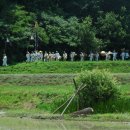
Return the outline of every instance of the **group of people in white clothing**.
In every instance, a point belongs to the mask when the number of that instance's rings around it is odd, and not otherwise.
[[[120,53],[119,53],[114,50],[113,52],[109,51],[101,51],[100,53],[96,52],[97,53],[90,52],[89,56],[89,60],[91,61],[95,61],[93,60],[98,61],[102,56],[103,58],[103,59],[107,61],[110,60],[116,61],[117,59],[121,59],[122,61],[127,60],[130,56],[128,51],[123,51]]]
[[[41,61],[43,60],[43,52],[41,51],[37,51],[31,52],[31,53],[27,51],[26,56],[26,62],[30,62]]]
[[[61,56],[57,50],[54,54],[54,52],[50,53],[52,52],[47,53],[46,50],[44,56],[44,60],[45,62],[52,61],[57,61],[61,60]]]
[[[69,59],[71,60],[69,61],[75,61],[76,57],[79,57],[80,59],[80,61],[84,61],[85,59],[89,59],[89,61],[98,61],[102,58],[107,61],[107,60],[111,60],[116,61],[117,59],[126,60],[129,58],[129,52],[127,51],[122,51],[120,54],[114,50],[113,52],[109,51],[93,52],[92,51],[88,54],[84,53],[85,52],[80,52],[79,56],[76,52],[73,52],[75,51],[70,52],[69,56],[67,52],[66,54],[65,50],[61,56],[60,54],[57,50],[54,54],[54,52],[49,52],[45,51],[43,55],[43,52],[41,51],[37,51],[29,53],[28,51],[26,54],[26,62],[42,61],[46,62],[53,61],[58,61],[62,60],[65,61]]]
[[[65,51],[64,51],[62,55],[57,51],[55,53],[53,52],[49,52],[45,51],[44,55],[42,51],[36,51],[29,53],[31,52],[27,52],[26,55],[26,62],[45,61],[43,62],[56,61],[61,61],[59,60],[68,61],[66,60],[70,59],[70,61],[75,61],[77,56],[80,58],[80,61],[85,61],[83,60],[89,59],[89,61],[98,61],[102,58],[107,61],[110,60],[116,61],[118,59],[123,60],[121,61],[128,60],[130,56],[129,53],[129,51],[123,51],[120,53],[119,53],[114,50],[113,52],[109,51],[94,52],[91,52],[88,54],[82,52],[81,51],[79,55],[75,52],[74,51],[70,52],[69,56]],[[3,56],[2,62],[3,61],[2,65],[5,66],[7,66],[7,56],[5,53]]]
[[[113,59],[111,60],[116,61],[117,59],[121,59],[122,61],[127,60],[128,60],[128,59],[130,56],[128,51],[123,51],[120,53],[119,53],[114,50],[113,52],[109,51],[107,52],[103,51],[102,50],[101,55],[105,56],[105,59],[108,60]]]

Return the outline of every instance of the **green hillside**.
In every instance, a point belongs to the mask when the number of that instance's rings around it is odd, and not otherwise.
[[[74,73],[81,72],[81,70],[91,70],[95,68],[104,69],[108,69],[110,72],[115,73],[130,73],[130,62],[128,61],[114,61],[116,62],[111,61],[107,61],[93,62],[86,61],[84,62],[43,62],[25,63],[20,63],[18,64],[5,67],[0,67],[0,74],[37,74],[42,73],[40,74],[47,73]]]

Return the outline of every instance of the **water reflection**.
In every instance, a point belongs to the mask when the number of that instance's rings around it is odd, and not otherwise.
[[[59,121],[50,120],[46,121],[42,120],[23,119],[16,118],[18,119],[12,118],[0,118],[0,130],[126,130],[130,129],[130,124],[128,123],[122,123],[106,122],[89,122],[83,121],[85,122],[79,121],[63,121],[59,120]]]

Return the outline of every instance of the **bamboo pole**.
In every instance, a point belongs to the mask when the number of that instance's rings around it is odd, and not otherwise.
[[[66,110],[69,106],[73,100],[75,96],[76,96],[79,91],[80,91],[85,87],[83,83],[81,86],[80,84],[80,86],[77,90],[73,95],[71,99],[61,114],[61,117],[65,112]],[[81,89],[81,87],[82,87],[82,88]]]
[[[55,113],[68,102],[72,97],[72,95],[70,98],[59,107],[52,113],[54,114]]]

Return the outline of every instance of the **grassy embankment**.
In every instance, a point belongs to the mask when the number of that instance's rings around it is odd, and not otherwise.
[[[108,69],[113,73],[129,73],[130,71],[130,61],[108,61],[92,62],[87,61],[83,62],[43,62],[25,63],[21,63],[14,65],[13,65],[6,67],[0,67],[0,74],[30,74],[47,73],[76,73],[86,69],[89,70],[91,70],[95,68],[104,69]]]

